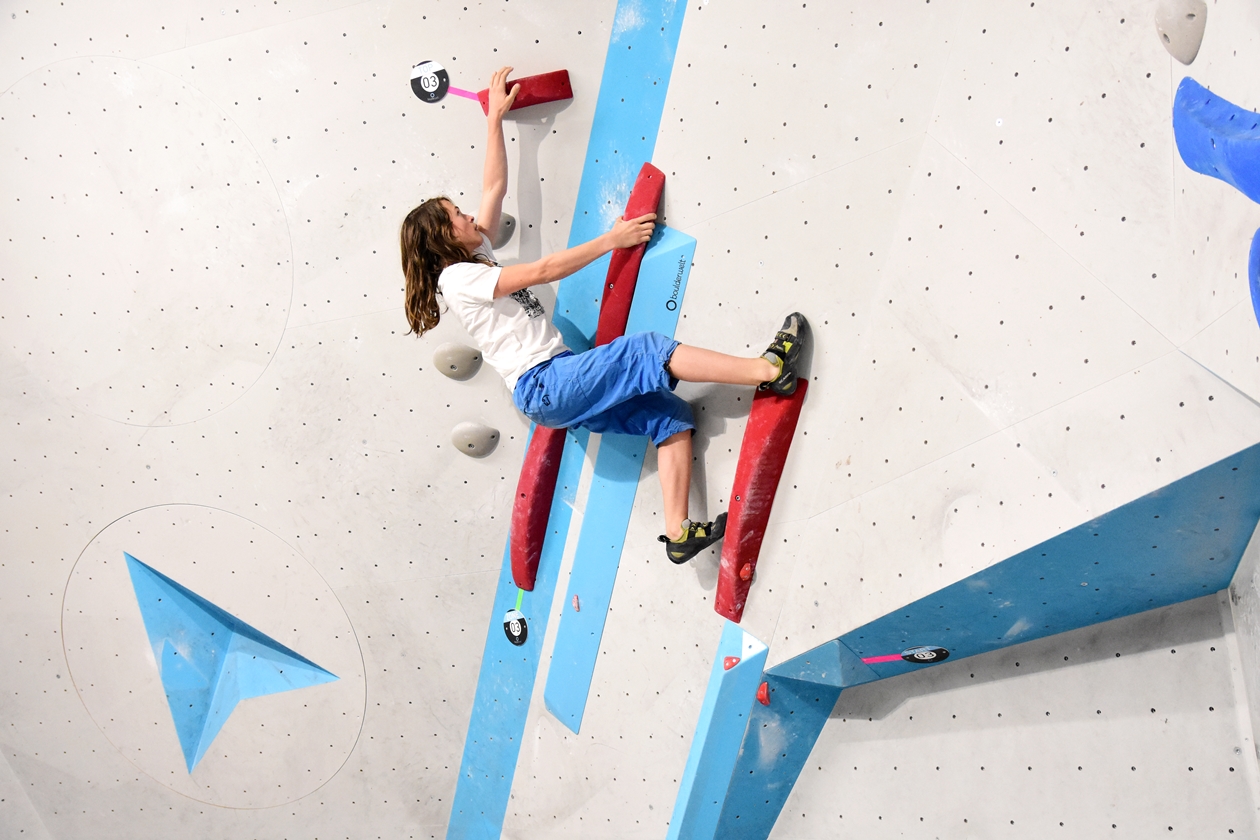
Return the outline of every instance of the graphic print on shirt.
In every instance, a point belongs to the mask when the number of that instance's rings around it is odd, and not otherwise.
[[[527,289],[521,289],[509,295],[522,306],[528,318],[533,319],[543,316],[545,312],[539,300]]]

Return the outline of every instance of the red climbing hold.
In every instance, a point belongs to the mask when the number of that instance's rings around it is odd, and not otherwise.
[[[796,428],[808,383],[801,378],[793,395],[786,397],[778,396],[769,391],[759,391],[754,398],[745,431],[734,479],[714,604],[717,613],[736,623],[741,619],[777,489]]]
[[[596,346],[604,345],[623,335],[626,327],[642,260],[647,247],[646,243],[630,248],[613,250],[603,291],[595,342]],[[664,173],[649,163],[644,163],[637,178],[626,205],[623,218],[630,219],[657,212],[662,197],[665,180]]]
[[[518,483],[511,524],[510,549],[513,580],[520,589],[532,591],[534,587],[565,441],[566,429],[551,429],[539,426],[534,429]]]
[[[567,69],[543,74],[507,80],[505,84],[508,91],[517,83],[521,86],[510,110],[514,110],[540,104],[574,98]],[[476,94],[484,112],[488,114],[489,90],[485,89]]]
[[[740,657],[732,656],[726,656],[723,663],[724,670],[729,670],[741,661]]]
[[[572,598],[572,607],[575,612],[580,612],[580,604],[578,595],[574,594]]]
[[[763,705],[767,707],[770,703],[768,682],[763,681],[759,687],[756,696],[757,700]]]

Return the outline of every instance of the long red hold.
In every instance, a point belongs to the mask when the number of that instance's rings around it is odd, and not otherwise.
[[[569,77],[567,70],[559,70],[548,73],[515,79],[506,80],[506,90],[510,92],[513,85],[520,84],[521,88],[511,106],[512,111],[538,104],[571,99],[573,95]],[[488,114],[489,102],[489,88],[478,92],[478,99],[485,113]]]
[[[791,397],[780,397],[768,391],[759,391],[754,398],[738,459],[727,523],[715,600],[715,612],[738,624],[741,619],[778,485],[799,417],[808,383],[802,378]]]
[[[596,346],[606,344],[623,335],[625,331],[641,264],[647,245],[645,243],[631,248],[614,250],[612,256],[603,292],[595,342]],[[650,163],[644,163],[629,196],[623,218],[630,219],[657,212],[663,194],[665,175]]]
[[[533,591],[564,447],[566,430],[536,426],[529,445],[518,483],[511,521],[510,552],[513,578],[518,588]]]

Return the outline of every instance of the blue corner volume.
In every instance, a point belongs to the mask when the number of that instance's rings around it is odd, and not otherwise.
[[[780,664],[766,673],[770,703],[766,707],[750,699],[751,715],[714,835],[729,840],[762,840],[768,836],[842,689],[928,667],[902,658],[908,649],[939,646],[953,659],[971,656],[1215,593],[1228,586],[1260,518],[1260,444],[1237,453]]]
[[[125,552],[133,586],[189,773],[196,767],[240,700],[331,682],[339,678]]]
[[[766,646],[732,622],[726,621],[712,667],[708,685],[670,822],[667,840],[707,840],[715,836],[718,820],[750,714],[749,699],[755,695],[760,684],[767,651]]]

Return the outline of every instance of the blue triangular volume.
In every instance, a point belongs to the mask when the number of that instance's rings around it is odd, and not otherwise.
[[[880,679],[875,672],[837,638],[769,669],[768,673],[782,678],[843,688],[848,688]]]
[[[137,600],[158,667],[188,770],[192,772],[240,700],[329,682],[339,678],[130,555],[124,552]]]

